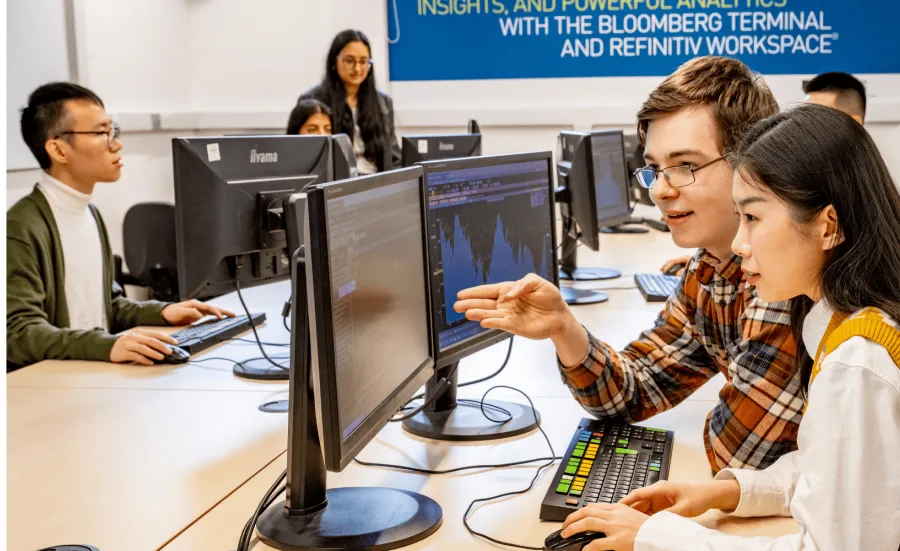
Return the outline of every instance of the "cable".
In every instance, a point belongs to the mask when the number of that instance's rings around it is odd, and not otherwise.
[[[518,389],[503,385],[499,385],[491,388],[482,396],[481,403],[483,404],[488,394],[495,389],[502,388],[518,392],[524,396],[531,406],[538,429],[544,437],[551,452],[552,459],[549,459],[547,463],[539,466],[528,487],[523,490],[508,492],[492,496],[473,500],[469,505],[463,517],[463,523],[468,532],[474,536],[484,539],[499,545],[521,549],[541,551],[542,547],[535,547],[512,543],[502,541],[472,529],[468,522],[468,518],[472,509],[476,503],[481,503],[515,495],[521,495],[530,491],[533,487],[545,468],[553,465],[557,459],[551,441],[541,425],[538,417],[537,412],[531,399],[527,394]]]
[[[453,377],[458,369],[459,363],[457,362],[450,371],[447,376],[440,379],[433,388],[431,397],[420,406],[413,411],[400,417],[393,418],[388,422],[401,422],[411,418],[417,415],[423,411],[432,403],[442,396],[449,389],[451,385],[450,381]],[[409,402],[404,407],[408,406]]]
[[[274,501],[285,489],[286,485],[278,486],[286,480],[287,469],[285,469],[272,485],[260,501],[254,513],[244,526],[237,547],[237,551],[249,551],[252,534],[259,517]]]
[[[398,43],[400,39],[400,31],[399,16],[397,8],[397,4],[396,0],[392,1],[393,6],[394,18],[396,31],[397,33],[395,38],[393,39],[388,38],[388,43],[392,45]]]
[[[269,357],[263,347],[261,339],[260,339],[254,322],[247,306],[243,298],[239,282],[239,277],[235,274],[234,283],[238,297],[247,317],[257,343],[259,349],[265,359],[274,366],[280,369],[289,370],[289,367],[279,364]],[[253,360],[245,360],[244,363]],[[237,273],[238,269],[234,271]]]
[[[262,342],[261,344],[265,346],[286,347],[290,346],[290,343],[280,343]],[[256,340],[243,338],[234,338],[233,340],[241,342],[251,343],[256,344],[257,342]]]
[[[492,374],[482,378],[458,384],[459,388],[478,384],[489,380],[499,375],[504,370],[508,363],[511,356],[514,338],[514,336],[511,336],[509,342],[507,354],[500,368]]]
[[[562,457],[542,457],[507,463],[465,466],[444,470],[431,470],[415,467],[363,461],[358,459],[354,459],[355,462],[363,466],[385,468],[420,474],[431,475],[442,475],[451,474],[468,470],[506,468],[524,465],[540,461],[558,460]]]

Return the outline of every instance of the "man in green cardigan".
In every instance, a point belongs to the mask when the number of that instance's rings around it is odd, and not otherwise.
[[[16,203],[7,213],[7,363],[9,371],[46,359],[76,359],[153,365],[171,351],[168,345],[178,343],[164,333],[134,327],[158,325],[188,325],[207,315],[234,315],[195,300],[174,304],[153,301],[137,302],[127,299],[113,279],[113,260],[107,232],[99,211],[89,202],[96,182],[117,182],[121,173],[119,127],[111,121],[100,98],[85,87],[62,82],[43,85],[32,93],[21,117],[22,136],[44,171],[33,192]]]

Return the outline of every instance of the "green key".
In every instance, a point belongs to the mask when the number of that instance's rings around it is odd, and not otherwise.
[[[627,446],[629,441],[626,439],[620,439],[619,441],[618,439],[618,444]]]
[[[566,467],[565,472],[567,474],[572,475],[576,474],[577,470],[577,466],[574,466],[570,465]]]
[[[630,455],[634,455],[638,454],[638,451],[624,448],[616,448],[614,453]]]
[[[657,432],[664,432],[662,433],[668,432],[664,429],[654,428],[647,427],[644,427],[645,430]]]
[[[575,449],[582,449],[586,448],[587,444],[588,443],[582,442],[578,442],[580,443],[576,444]]]
[[[601,440],[595,438],[591,440],[590,443],[595,444],[601,444]]]
[[[581,496],[583,492],[582,490],[573,490],[569,492],[569,495],[577,497],[577,496]]]
[[[574,450],[572,455],[579,458],[583,457],[584,454],[584,450],[582,449],[578,449]]]
[[[653,471],[659,472],[660,470],[660,468],[658,467],[654,467],[652,466],[648,468],[650,469],[648,470]]]
[[[560,482],[556,490],[557,493],[563,494],[567,494],[570,488],[570,484],[564,482]]]

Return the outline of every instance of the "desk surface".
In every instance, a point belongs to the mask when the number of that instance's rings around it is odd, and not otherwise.
[[[401,488],[422,493],[436,500],[443,507],[444,523],[436,534],[408,549],[497,549],[493,544],[473,538],[462,525],[462,516],[472,499],[525,488],[534,475],[535,467],[531,466],[436,476],[426,476],[352,464],[341,473],[329,473],[328,487],[364,485]],[[502,463],[550,455],[541,433],[496,442],[463,444],[434,443],[414,437],[392,423],[360,453],[360,460],[400,464],[432,469],[445,469],[472,464]],[[164,551],[185,551],[197,549],[233,549],[243,526],[265,492],[285,467],[285,456],[280,458],[176,538]],[[502,540],[528,545],[540,545],[548,534],[562,526],[557,523],[543,523],[538,520],[540,504],[551,480],[554,470],[546,469],[533,490],[521,496],[481,505],[470,519],[470,524],[477,530]],[[670,478],[683,481],[703,481],[711,479],[702,439],[702,424],[714,402],[694,400],[657,416],[642,425],[674,430],[676,434]],[[536,398],[533,402],[543,416],[543,425],[558,456],[562,454],[584,412],[571,398]],[[797,531],[793,519],[737,519],[711,511],[699,519],[704,524],[733,534],[780,535]],[[271,550],[257,541],[253,551]]]
[[[233,549],[245,520],[285,463],[286,415],[258,413],[256,406],[268,400],[286,397],[286,384],[248,381],[233,377],[229,361],[213,361],[198,365],[147,368],[88,362],[43,362],[8,375],[8,502],[9,548],[28,549],[68,542],[90,543],[102,549]],[[461,516],[471,499],[522,487],[533,477],[534,467],[430,477],[352,465],[341,473],[329,474],[329,487],[356,485],[392,486],[419,491],[438,500],[444,509],[444,527],[418,548],[452,548],[489,545],[472,539],[462,526]],[[557,452],[562,453],[579,419],[585,416],[559,378],[551,343],[516,339],[508,368],[490,384],[510,384],[533,397]],[[450,445],[419,440],[391,424],[360,454],[360,459],[444,468],[474,463],[505,462],[546,455],[546,444],[538,433],[511,440],[484,444]],[[623,346],[652,324],[660,305],[645,303],[629,276],[617,280],[577,284],[587,288],[627,287],[609,291],[609,302],[576,308],[576,313],[589,329],[614,346]],[[702,444],[702,427],[723,380],[719,375],[675,409],[649,420],[648,424],[677,431],[671,478],[677,480],[707,480],[709,471]],[[681,254],[667,234],[652,230],[646,234],[601,236],[601,252],[579,249],[580,265],[614,267],[627,274],[656,271],[668,257]],[[536,489],[524,496],[479,508],[472,525],[501,537],[533,545],[557,527],[537,522],[537,510],[551,476],[544,473]],[[286,282],[245,291],[249,308],[270,315],[260,337],[271,342],[289,342],[279,316],[290,285]],[[732,533],[779,534],[796,530],[791,519],[743,521],[709,514],[701,519]],[[460,378],[463,382],[496,370],[506,354],[506,341],[461,362]],[[254,344],[231,341],[197,357],[222,356],[238,359],[259,355]],[[461,390],[461,396],[479,398],[488,385]],[[235,294],[214,303],[240,311]],[[519,402],[524,398],[507,390],[491,395]]]
[[[286,449],[286,416],[259,412],[256,407],[268,399],[268,392],[113,390],[108,389],[10,388],[7,393],[8,420],[7,435],[8,549],[28,551],[65,543],[88,543],[102,550],[156,550]]]

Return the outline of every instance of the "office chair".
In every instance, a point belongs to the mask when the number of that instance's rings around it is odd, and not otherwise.
[[[122,258],[116,257],[116,281],[121,285],[132,285],[149,287],[152,299],[173,302],[179,302],[175,230],[175,210],[172,204],[152,202],[136,204],[127,211],[123,223],[123,235],[124,259],[131,272],[126,274],[122,269]]]

